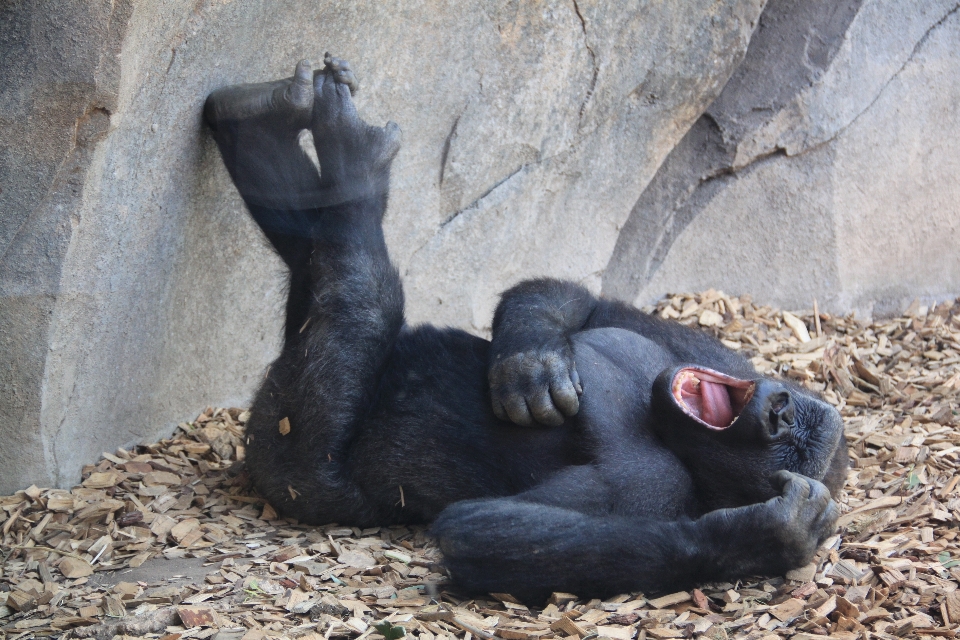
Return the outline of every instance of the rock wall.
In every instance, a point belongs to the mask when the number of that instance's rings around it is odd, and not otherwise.
[[[247,216],[199,119],[203,98],[216,86],[287,76],[301,56],[320,60],[327,49],[351,60],[362,83],[358,108],[374,124],[393,118],[405,130],[404,146],[394,166],[393,195],[386,222],[388,241],[407,282],[410,319],[459,324],[480,332],[487,326],[497,291],[531,272],[591,278],[596,289],[623,220],[662,160],[720,91],[743,57],[764,0],[674,0],[635,6],[579,0],[488,3],[419,1],[370,2],[66,0],[53,12],[44,3],[11,2],[0,8],[0,49],[4,56],[0,113],[0,196],[4,214],[0,222],[0,492],[30,484],[71,484],[84,463],[119,445],[155,437],[210,403],[225,405],[246,403],[279,344],[284,273]]]
[[[603,292],[643,304],[668,292],[719,287],[732,293],[749,292],[759,299],[788,307],[809,308],[814,297],[825,310],[886,314],[901,310],[915,297],[942,298],[960,291],[960,65],[960,14],[956,0],[906,4],[892,0],[799,3],[770,0],[743,63],[716,100],[669,155],[634,207],[603,275]]]
[[[404,131],[385,228],[391,251],[404,276],[410,321],[457,325],[484,334],[499,291],[526,276],[551,275],[575,279],[612,295],[643,303],[665,291],[716,287],[791,306],[804,306],[816,295],[827,309],[891,308],[912,295],[938,296],[960,291],[958,161],[957,1],[908,4],[884,0],[794,3],[783,0],[672,0],[638,4],[573,0],[461,3],[427,0],[343,3],[248,0],[64,0],[53,13],[46,5],[20,0],[0,7],[0,291],[0,493],[32,483],[69,485],[100,451],[161,435],[208,404],[239,405],[247,402],[279,344],[285,272],[248,218],[199,119],[203,98],[215,87],[288,75],[301,56],[319,60],[326,49],[350,59],[362,83],[357,106],[372,124],[394,119]]]

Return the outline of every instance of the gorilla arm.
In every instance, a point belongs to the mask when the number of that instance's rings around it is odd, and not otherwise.
[[[472,592],[505,592],[527,601],[540,602],[554,591],[598,596],[635,591],[650,592],[685,588],[699,582],[756,574],[777,575],[808,561],[821,541],[832,532],[839,510],[822,483],[783,470],[776,475],[782,494],[763,503],[710,512],[695,520],[687,519],[664,521],[642,516],[596,515],[556,505],[563,500],[551,500],[549,504],[527,501],[523,494],[516,497],[458,502],[444,510],[433,526],[447,566],[457,583]]]
[[[597,304],[597,299],[585,289],[572,283],[553,279],[538,279],[520,283],[504,293],[494,315],[490,356],[489,377],[493,409],[498,418],[528,427],[535,422],[556,427],[578,412],[581,389],[569,337],[583,328]]]
[[[659,345],[678,362],[694,362],[746,378],[756,377],[756,373],[746,360],[731,351],[706,333],[652,316],[622,302],[597,298],[585,288],[572,282],[543,278],[520,283],[504,293],[494,315],[490,362],[488,371],[493,408],[498,418],[526,426],[536,423],[555,427],[578,412],[581,389],[570,343],[571,336],[582,330],[602,328],[621,328],[640,335]]]

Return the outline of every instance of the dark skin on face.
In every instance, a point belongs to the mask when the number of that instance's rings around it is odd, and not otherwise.
[[[292,78],[269,83],[228,87],[210,94],[204,113],[228,170],[252,215],[291,272],[284,347],[257,395],[248,426],[247,464],[259,492],[283,515],[318,524],[333,522],[362,526],[429,521],[454,579],[465,591],[504,592],[535,602],[558,590],[594,598],[621,592],[685,588],[702,581],[779,573],[807,562],[820,542],[831,533],[839,510],[831,498],[845,480],[847,456],[839,414],[806,389],[758,375],[749,362],[706,334],[647,315],[623,303],[598,298],[576,284],[550,279],[524,281],[504,293],[494,316],[492,342],[456,330],[404,324],[402,286],[386,250],[381,224],[388,198],[390,164],[400,145],[398,126],[374,127],[361,121],[350,98],[357,82],[347,62],[328,56],[321,71],[302,61]],[[313,140],[320,171],[301,149],[304,129]],[[289,433],[277,428],[286,418]]]

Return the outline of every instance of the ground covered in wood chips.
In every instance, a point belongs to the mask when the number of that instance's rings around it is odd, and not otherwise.
[[[866,323],[807,310],[790,314],[712,292],[670,297],[648,311],[714,332],[730,347],[748,355],[760,371],[783,374],[819,391],[844,414],[852,467],[842,501],[841,531],[820,550],[815,563],[782,577],[712,585],[674,594],[626,594],[602,602],[556,593],[544,609],[528,608],[505,594],[467,600],[447,583],[438,552],[421,528],[389,527],[362,530],[345,526],[307,527],[277,518],[274,510],[248,491],[242,470],[244,410],[209,409],[166,441],[109,454],[84,469],[82,485],[69,490],[30,488],[0,499],[0,604],[0,638],[47,636],[111,638],[115,636],[255,640],[266,637],[396,640],[400,637],[526,640],[530,639],[761,638],[878,638],[953,637],[960,626],[960,496],[960,415],[960,304],[914,305],[901,317]]]

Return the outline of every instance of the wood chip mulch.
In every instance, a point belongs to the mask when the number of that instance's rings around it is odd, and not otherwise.
[[[647,311],[716,333],[729,347],[743,351],[761,371],[782,374],[822,393],[844,416],[851,452],[851,470],[842,501],[841,534],[827,541],[812,564],[780,577],[710,585],[677,594],[626,594],[600,602],[558,592],[543,609],[529,608],[503,593],[469,600],[449,586],[436,549],[422,528],[386,527],[363,530],[345,526],[306,527],[282,518],[248,490],[242,469],[244,410],[209,408],[167,440],[109,454],[83,470],[82,484],[70,490],[30,488],[0,499],[0,639],[40,637],[129,637],[257,640],[267,637],[391,640],[399,638],[481,640],[704,638],[806,639],[827,636],[844,639],[954,637],[960,626],[960,495],[960,403],[960,301],[927,306],[916,303],[901,317],[870,322],[806,310],[791,313],[753,304],[748,296],[737,298],[710,291],[669,297]],[[165,558],[195,564],[198,578],[164,575]]]

